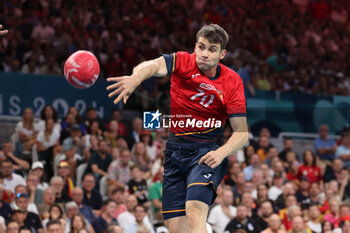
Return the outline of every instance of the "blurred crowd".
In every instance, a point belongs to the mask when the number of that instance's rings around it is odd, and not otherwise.
[[[214,0],[174,1],[141,0],[135,1],[105,0],[86,1],[4,0],[0,9],[0,22],[10,30],[8,35],[0,40],[0,71],[61,75],[64,62],[69,55],[80,49],[91,50],[100,60],[102,77],[129,74],[134,66],[144,60],[154,58],[160,54],[181,50],[192,51],[195,41],[195,32],[206,23],[219,23],[230,35],[229,52],[223,62],[238,72],[253,96],[255,89],[289,91],[328,95],[348,95],[350,86],[348,65],[350,25],[348,21],[350,1],[332,0],[244,0],[226,1]],[[89,108],[84,116],[80,116],[76,108],[71,107],[64,119],[59,119],[54,108],[49,105],[43,109],[39,120],[35,120],[32,108],[25,109],[13,135],[0,146],[0,232],[67,233],[89,232],[166,233],[162,217],[162,181],[164,153],[168,129],[149,131],[143,130],[141,118],[134,118],[130,127],[123,119],[123,112],[115,109],[109,119],[100,119],[95,108]],[[208,231],[217,233],[236,232],[349,233],[350,229],[350,130],[345,128],[339,141],[328,138],[328,125],[320,125],[318,131],[319,136],[312,147],[300,154],[294,152],[293,138],[284,138],[282,151],[271,143],[269,129],[263,128],[257,138],[252,137],[243,149],[230,156],[230,170],[222,183],[217,189],[217,197],[209,212]],[[167,107],[169,97],[169,77],[147,80],[138,91],[151,99],[156,97]],[[226,143],[232,132],[228,125],[218,144]],[[144,109],[149,103],[149,98],[142,98]]]
[[[195,41],[195,34],[200,27],[209,23],[218,23],[229,32],[230,40],[228,46],[229,52],[223,62],[237,71],[245,81],[258,89],[302,92],[326,95],[349,95],[349,68],[346,64],[349,59],[349,39],[350,25],[348,19],[350,2],[339,0],[239,0],[232,1],[214,0],[196,0],[192,1],[178,0],[161,1],[157,0],[137,0],[126,2],[119,0],[99,0],[55,1],[35,0],[28,1],[18,0],[4,0],[0,9],[0,21],[11,32],[0,41],[0,70],[7,72],[62,75],[62,69],[64,62],[70,54],[80,49],[90,50],[97,56],[101,66],[101,77],[116,76],[130,73],[133,67],[141,61],[157,57],[160,53],[168,53],[180,50],[192,51]],[[168,80],[160,80],[147,82],[141,88],[149,97],[155,98],[159,89],[168,86]]]
[[[80,116],[76,108],[72,106],[63,119],[59,119],[55,110],[50,104],[42,110],[40,119],[34,119],[33,110],[27,107],[11,138],[0,146],[0,232],[22,232],[17,229],[29,228],[32,233],[54,233],[51,228],[57,226],[60,233],[94,232],[157,233],[168,232],[162,218],[162,179],[165,147],[169,129],[163,128],[152,131],[143,129],[141,118],[135,117],[129,127],[123,118],[123,111],[114,110],[109,119],[100,119],[95,108],[89,108],[84,116]],[[301,154],[296,154],[293,138],[284,138],[282,151],[271,143],[270,131],[266,128],[262,128],[257,138],[251,136],[249,142],[238,152],[229,156],[229,170],[224,180],[217,189],[217,197],[209,212],[208,221],[209,232],[223,233],[228,232],[283,232],[302,233],[307,232],[350,233],[350,129],[344,128],[341,139],[337,141],[329,138],[329,129],[327,125],[319,125],[318,136],[313,145]],[[231,127],[226,124],[223,137],[218,141],[219,145],[225,144],[232,133]]]

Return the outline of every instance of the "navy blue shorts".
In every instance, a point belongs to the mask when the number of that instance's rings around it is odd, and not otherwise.
[[[228,160],[226,157],[219,166],[214,169],[212,169],[205,164],[198,164],[199,159],[210,151],[215,150],[219,147],[215,144],[207,144],[203,145],[193,144],[187,144],[167,142],[166,149],[164,152],[165,158],[163,184],[163,189],[162,210],[164,219],[167,219],[186,215],[185,208],[186,201],[191,200],[196,200],[204,202],[210,206],[216,198],[216,188],[221,182],[228,170]]]

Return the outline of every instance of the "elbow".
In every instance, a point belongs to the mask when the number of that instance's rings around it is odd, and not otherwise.
[[[242,136],[242,144],[244,145],[248,142],[249,138],[249,132],[244,132]]]

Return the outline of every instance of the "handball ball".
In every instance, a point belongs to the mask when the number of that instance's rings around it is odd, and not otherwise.
[[[71,55],[66,61],[64,68],[64,75],[69,84],[77,88],[82,89],[87,88],[91,86],[95,83],[98,78],[100,70],[99,64],[97,58],[91,52],[83,50],[79,50]]]

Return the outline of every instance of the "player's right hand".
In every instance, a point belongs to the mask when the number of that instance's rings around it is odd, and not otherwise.
[[[8,33],[8,30],[1,30],[3,27],[0,23],[0,36],[4,36],[5,35]]]
[[[122,98],[124,103],[124,105],[129,97],[140,83],[136,77],[130,76],[124,76],[120,77],[112,77],[107,79],[108,82],[117,82],[113,84],[112,84],[107,87],[107,91],[108,90],[116,89],[107,96],[110,98],[118,94],[119,94],[117,98],[114,100],[114,104],[117,104]]]

